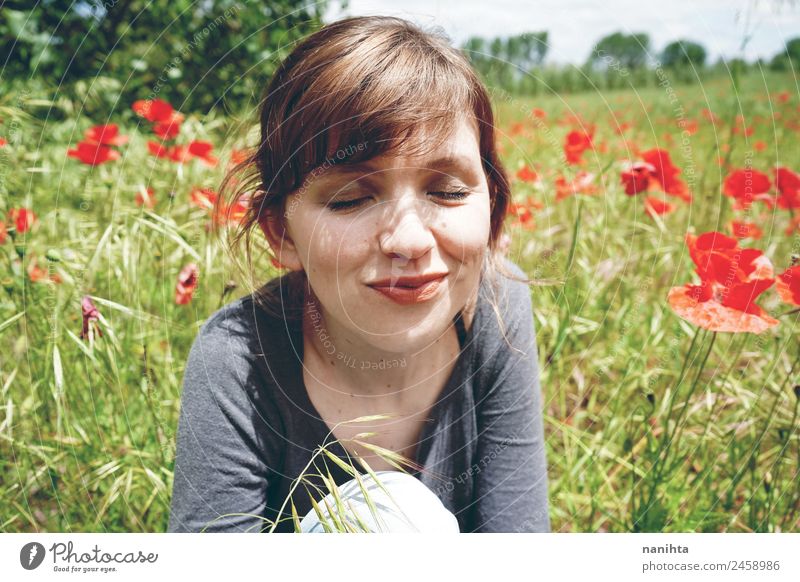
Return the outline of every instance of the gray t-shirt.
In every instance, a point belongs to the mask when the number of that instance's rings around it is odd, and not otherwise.
[[[269,315],[250,294],[221,308],[204,323],[190,351],[184,377],[169,531],[260,531],[268,525],[256,515],[274,520],[295,479],[303,472],[317,447],[334,439],[310,400],[302,376],[303,335],[299,322]],[[462,352],[421,433],[415,461],[424,469],[410,472],[428,486],[456,516],[461,532],[549,532],[546,465],[536,342],[529,286],[498,275],[498,289],[493,292],[488,277],[482,275],[476,311],[470,329],[458,328]],[[312,508],[307,487],[299,485],[291,497],[300,518]],[[317,468],[328,467],[338,486],[353,478],[333,462],[318,460]],[[503,338],[494,310],[486,298],[495,295],[512,349]],[[287,503],[276,531],[292,531],[291,512]],[[348,459],[344,448],[335,441],[330,450],[342,459]],[[327,492],[321,480],[310,479],[325,493],[313,492],[317,501]],[[519,267],[506,260],[506,266],[517,275],[524,276]]]

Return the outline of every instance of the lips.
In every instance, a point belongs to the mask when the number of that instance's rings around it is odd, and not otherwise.
[[[419,303],[430,300],[444,283],[447,273],[435,273],[425,275],[401,277],[382,280],[369,284],[370,287],[384,296],[399,304],[407,305],[408,304]]]
[[[370,286],[387,287],[391,286],[410,287],[417,287],[430,281],[439,279],[447,275],[446,271],[445,273],[434,273],[397,277],[388,278],[369,283]]]

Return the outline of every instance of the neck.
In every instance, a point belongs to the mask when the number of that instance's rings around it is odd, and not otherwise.
[[[318,380],[356,396],[379,397],[400,401],[414,397],[415,391],[440,382],[443,374],[449,375],[459,355],[458,339],[453,323],[431,343],[401,352],[387,351],[368,343],[326,319],[319,303],[311,293],[305,304],[303,319],[304,367],[314,363],[312,369],[325,370],[325,376]]]

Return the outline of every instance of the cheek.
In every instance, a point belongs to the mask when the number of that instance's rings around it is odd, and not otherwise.
[[[458,257],[463,256],[464,262],[470,262],[478,257],[482,257],[487,247],[490,234],[490,210],[487,196],[486,202],[482,200],[473,204],[467,205],[450,210],[442,218],[440,225],[441,240],[446,244],[448,252],[452,255]]]
[[[369,250],[371,231],[369,222],[361,220],[344,220],[324,216],[320,212],[306,217],[308,225],[303,234],[308,246],[308,255],[315,271],[320,272],[333,272],[344,269],[364,255]]]

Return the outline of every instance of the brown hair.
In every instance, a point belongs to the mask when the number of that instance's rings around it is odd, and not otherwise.
[[[449,45],[448,38],[438,31],[426,31],[405,20],[393,17],[372,16],[347,18],[327,25],[303,40],[279,66],[267,88],[260,109],[260,140],[257,148],[225,178],[218,204],[229,198],[234,201],[244,192],[254,192],[245,216],[228,245],[237,265],[240,243],[245,242],[248,276],[252,271],[252,232],[268,214],[285,218],[287,196],[311,181],[320,169],[335,165],[361,162],[386,153],[421,154],[420,149],[433,150],[448,137],[453,122],[459,115],[470,114],[477,123],[481,157],[489,188],[491,207],[487,272],[494,282],[494,272],[516,278],[503,267],[497,247],[511,195],[508,178],[496,152],[494,118],[489,94],[463,54]],[[259,295],[261,306],[287,317],[285,297],[269,284]],[[409,139],[423,125],[438,139],[422,143]]]

